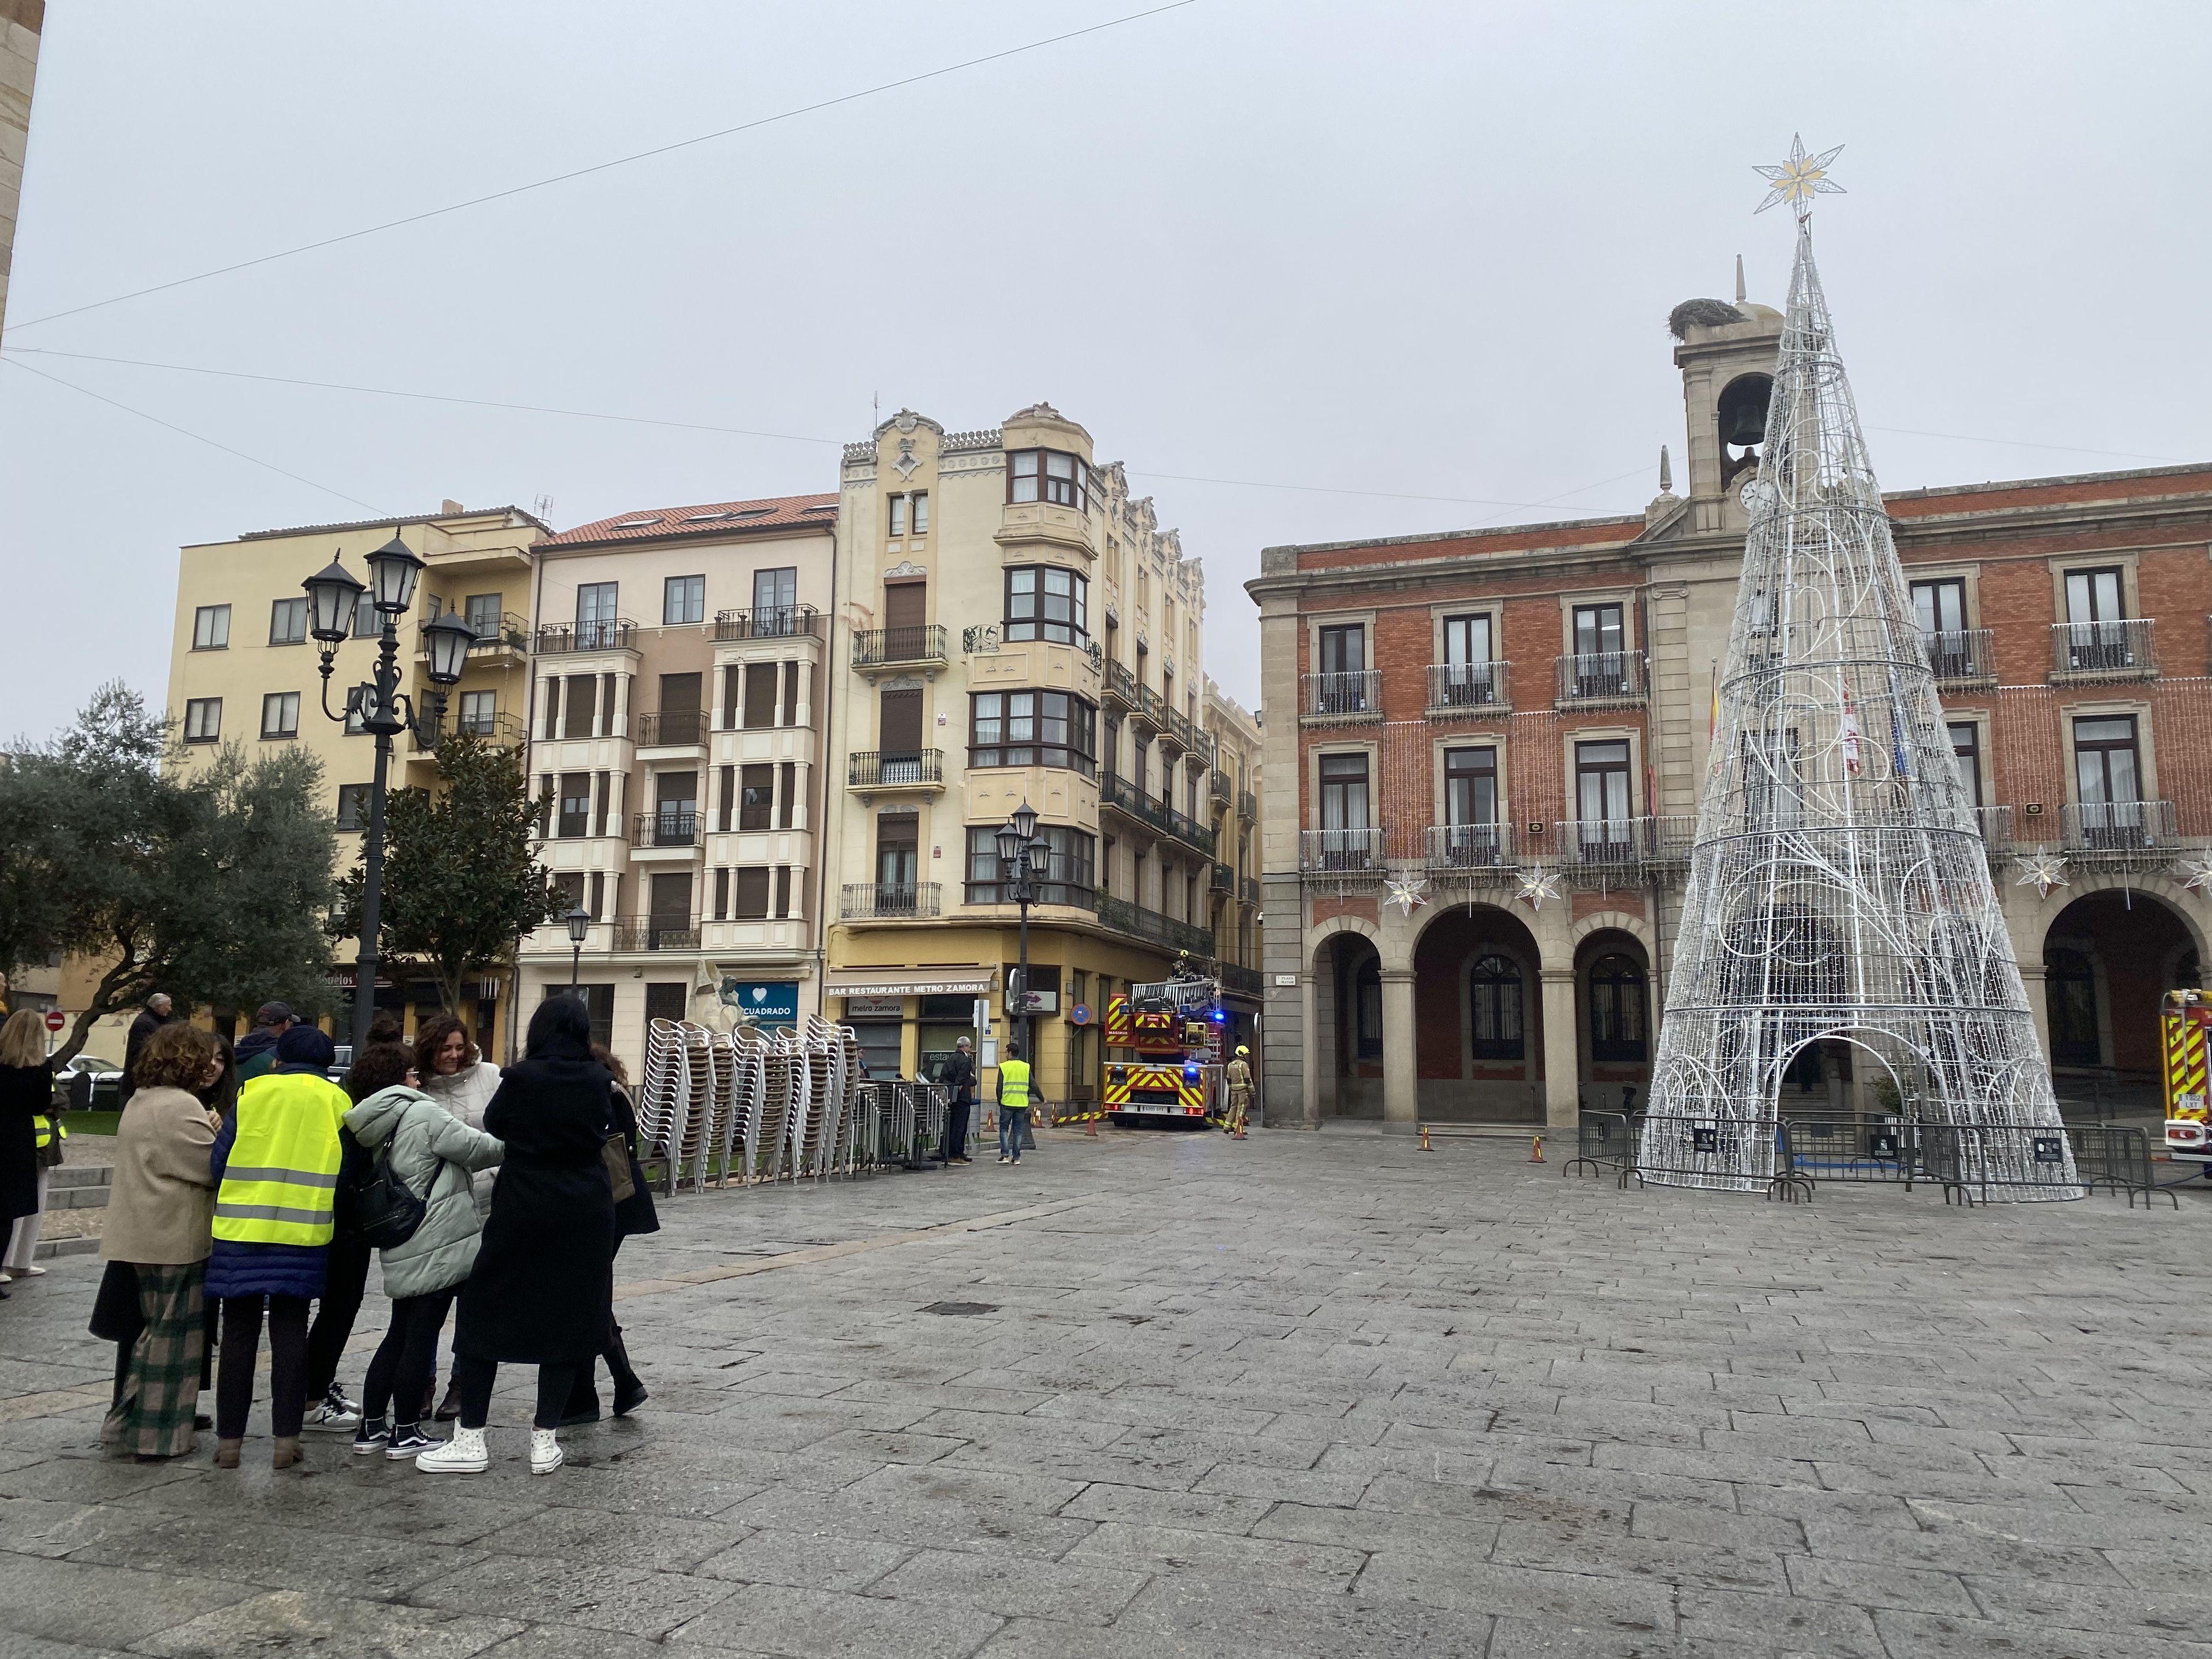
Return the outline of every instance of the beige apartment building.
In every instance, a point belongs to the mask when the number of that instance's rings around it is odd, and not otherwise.
[[[1211,878],[1212,922],[1220,977],[1235,994],[1240,1014],[1256,1013],[1261,993],[1261,866],[1258,830],[1263,735],[1258,715],[1229,698],[1209,677],[1205,684],[1205,726],[1216,740],[1217,752],[1207,779],[1207,801],[1216,835],[1216,859]],[[1240,1018],[1240,1031],[1249,1028],[1250,1021]]]
[[[189,768],[234,741],[252,752],[276,744],[304,744],[322,761],[324,803],[339,826],[339,871],[356,862],[374,765],[374,738],[325,716],[318,643],[310,636],[304,580],[336,561],[365,580],[365,555],[396,535],[425,562],[410,612],[400,619],[400,686],[420,710],[432,686],[420,632],[425,621],[450,611],[467,617],[478,634],[462,680],[448,692],[444,724],[501,744],[520,744],[527,700],[533,546],[549,528],[518,507],[471,510],[448,500],[435,514],[251,532],[232,540],[182,547],[167,706]],[[373,677],[381,620],[364,600],[353,636],[337,647],[328,705],[343,715],[347,689]],[[507,963],[486,963],[465,1009],[488,1053],[504,1054],[508,1029],[499,1011],[514,997]],[[434,777],[434,738],[404,733],[395,738],[390,787],[428,786]],[[379,982],[376,999],[411,1028],[415,1007],[438,1005],[431,985]],[[350,994],[352,945],[337,945],[341,984]]]
[[[15,230],[27,154],[28,132],[46,0],[0,0],[0,323],[4,323]]]
[[[540,855],[557,884],[592,918],[580,954],[559,922],[529,935],[520,953],[525,1005],[577,983],[603,1038],[637,1075],[648,1020],[691,1017],[702,994],[738,1005],[767,1024],[820,1011],[821,742],[839,497],[818,495],[641,510],[588,524],[538,543],[529,763],[539,793],[549,800]]]
[[[1237,823],[1237,791],[1223,801],[1204,672],[1204,574],[1115,464],[1097,465],[1090,434],[1042,403],[988,430],[949,433],[929,417],[903,410],[844,452],[837,587],[841,602],[831,751],[840,757],[827,941],[829,1012],[854,1027],[875,1076],[931,1076],[986,1000],[995,1044],[1004,1039],[1007,975],[1018,960],[1018,908],[1001,883],[994,836],[1023,803],[1036,810],[1051,854],[1030,915],[1030,985],[1039,1006],[1019,1029],[1048,1101],[1097,1098],[1104,1001],[1133,981],[1164,977],[1180,951],[1212,961],[1224,917],[1242,915],[1235,875],[1220,871],[1224,825]]]

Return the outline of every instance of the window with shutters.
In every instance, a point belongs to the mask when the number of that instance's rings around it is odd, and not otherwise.
[[[766,867],[738,868],[735,872],[732,917],[738,920],[766,920],[769,914],[771,872]]]
[[[744,765],[740,775],[740,798],[738,828],[741,830],[762,830],[773,827],[774,765],[763,763]]]
[[[743,726],[748,729],[769,729],[776,725],[778,664],[757,662],[747,665],[744,688]]]

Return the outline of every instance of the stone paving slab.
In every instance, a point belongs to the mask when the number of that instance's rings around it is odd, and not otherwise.
[[[1471,1655],[1488,1659],[2212,1659],[2212,1466],[2174,1439],[2212,1372],[2212,1190],[2152,1217],[2112,1201],[1963,1212],[1923,1193],[1824,1188],[1809,1206],[1630,1192],[1526,1165],[1514,1143],[1455,1139],[1427,1154],[1395,1140],[1268,1133],[1255,1138],[1050,1134],[1024,1164],[670,1200],[663,1234],[624,1247],[619,1316],[654,1398],[636,1418],[565,1432],[569,1464],[539,1480],[524,1461],[531,1373],[502,1370],[486,1475],[435,1479],[313,1436],[303,1468],[271,1472],[262,1415],[240,1471],[103,1459],[96,1431],[112,1355],[83,1332],[99,1264],[64,1260],[0,1308],[0,1659],[255,1653],[564,1659],[881,1655],[1024,1659]],[[347,1364],[354,1383],[386,1312],[372,1293]]]

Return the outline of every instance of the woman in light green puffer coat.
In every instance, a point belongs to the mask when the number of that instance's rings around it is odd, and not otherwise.
[[[373,1157],[388,1143],[391,1172],[428,1205],[421,1224],[406,1243],[380,1251],[385,1291],[393,1303],[392,1323],[369,1367],[364,1388],[362,1422],[353,1447],[356,1454],[410,1458],[435,1443],[422,1432],[419,1418],[434,1373],[437,1340],[455,1298],[476,1262],[482,1223],[471,1192],[471,1174],[499,1164],[505,1152],[501,1141],[465,1123],[416,1086],[411,1054],[394,1043],[367,1050],[348,1080],[351,1087],[374,1086],[345,1116],[346,1127]],[[390,1428],[384,1422],[387,1405],[394,1407]]]

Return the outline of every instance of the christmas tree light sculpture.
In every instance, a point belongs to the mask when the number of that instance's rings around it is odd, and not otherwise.
[[[1748,1192],[1771,1190],[1778,1176],[1778,1093],[1786,1070],[1808,1043],[1851,1043],[1860,1080],[1917,1140],[1978,1199],[2074,1198],[2081,1194],[1991,878],[1975,811],[1957,766],[1814,262],[1808,217],[1813,196],[1838,189],[1826,172],[1835,150],[1808,158],[1798,143],[1784,167],[1759,169],[1775,185],[1764,207],[1787,201],[1796,210],[1797,246],[1759,472],[1741,492],[1750,522],[1692,860],[1638,1164],[1646,1182]]]

